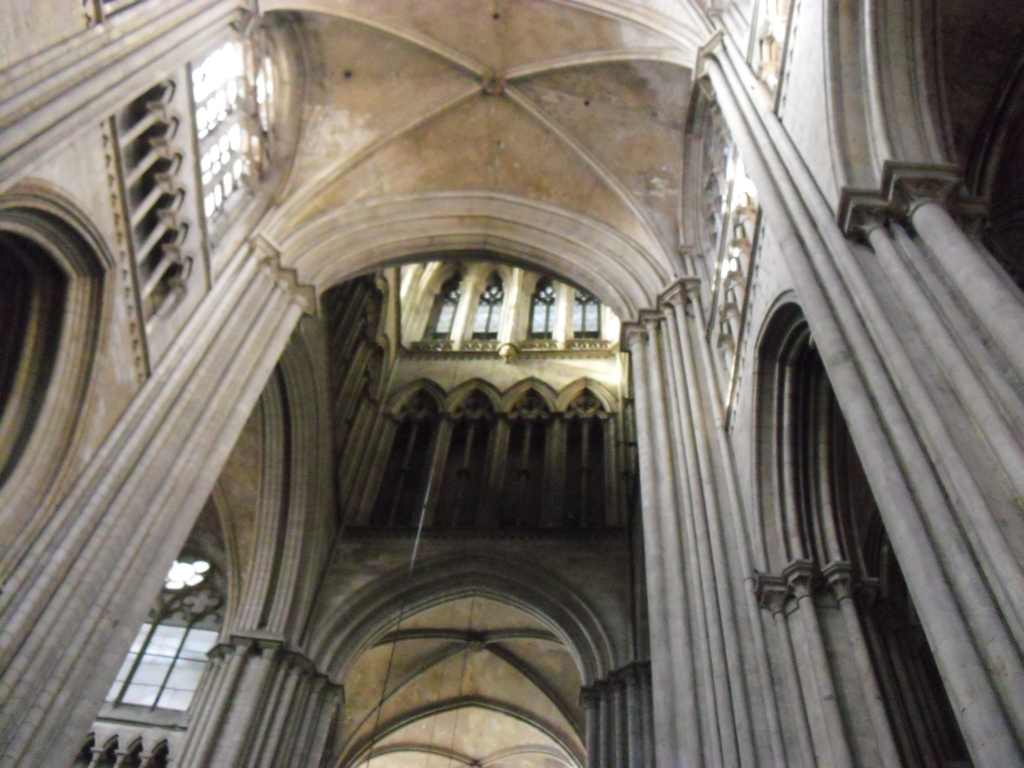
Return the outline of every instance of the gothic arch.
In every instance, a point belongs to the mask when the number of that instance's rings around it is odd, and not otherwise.
[[[676,266],[608,226],[582,215],[514,195],[484,192],[441,192],[394,196],[361,202],[323,215],[279,238],[282,265],[295,269],[301,282],[315,286],[318,293],[359,273],[433,252],[489,251],[530,266],[537,271],[563,276],[566,281],[583,287],[611,308],[619,318],[635,317],[640,309],[653,305],[660,290],[669,282]],[[263,233],[273,241],[275,232]]]
[[[23,372],[12,393],[11,406],[2,413],[4,431],[14,436],[9,445],[0,444],[0,508],[13,513],[5,519],[7,568],[12,569],[26,547],[47,521],[47,515],[38,513],[58,502],[72,469],[66,459],[73,455],[80,433],[79,425],[91,384],[92,372],[105,316],[113,315],[114,281],[106,279],[116,264],[102,236],[85,213],[59,191],[44,183],[24,182],[0,197],[0,234],[31,249],[36,256],[31,267],[34,309],[27,320],[33,326],[17,363]]]
[[[443,412],[446,408],[447,393],[434,381],[420,378],[401,386],[390,396],[385,407],[385,412],[391,415],[397,415],[403,406],[413,397],[420,393],[424,393],[434,401],[439,412]]]
[[[568,384],[558,393],[556,410],[564,411],[585,391],[589,390],[601,403],[606,413],[614,413],[617,409],[616,404],[619,400],[609,389],[600,383],[590,378],[582,378]]]
[[[463,597],[485,597],[521,610],[546,624],[568,647],[586,684],[602,679],[616,666],[617,659],[608,632],[595,612],[569,588],[547,574],[521,562],[511,563],[472,554],[456,559],[447,558],[424,562],[409,576],[405,570],[386,576],[361,589],[354,599],[336,608],[321,619],[309,636],[310,657],[334,680],[343,680],[350,667],[403,613],[410,614]]]
[[[458,385],[448,393],[445,399],[445,410],[450,413],[460,406],[473,392],[480,392],[490,403],[495,413],[501,411],[502,396],[495,386],[486,380],[478,378],[473,378]]]
[[[502,396],[499,411],[507,414],[519,401],[524,395],[531,391],[535,392],[541,396],[551,411],[557,410],[558,394],[549,384],[535,377],[530,377],[514,384],[505,391]]]

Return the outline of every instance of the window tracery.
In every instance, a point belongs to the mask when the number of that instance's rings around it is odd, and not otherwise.
[[[552,339],[555,323],[557,295],[551,278],[544,277],[539,280],[531,298],[530,321],[528,335],[530,339]]]
[[[273,115],[274,73],[270,58],[257,52],[259,41],[238,39],[223,43],[194,67],[191,74],[195,122],[199,151],[203,211],[209,229],[222,230],[230,218],[229,213],[245,190],[253,190],[265,166],[268,137],[272,129]]]
[[[435,521],[440,527],[460,527],[471,526],[476,522],[484,497],[492,430],[495,418],[494,409],[488,397],[478,390],[474,390],[451,413],[451,435],[441,484]]]
[[[569,406],[566,411],[565,497],[564,526],[571,528],[591,528],[604,526],[606,503],[605,474],[605,421],[607,415],[600,400],[589,390],[584,390]]]
[[[436,403],[427,393],[420,391],[407,401],[396,415],[398,424],[372,519],[373,525],[384,527],[404,527],[416,524],[425,499],[439,415]]]
[[[601,324],[600,320],[601,306],[599,301],[593,296],[581,290],[577,289],[574,294],[573,313],[573,332],[575,338],[586,339],[595,339],[601,336]]]
[[[499,523],[502,527],[534,528],[539,524],[543,496],[548,428],[551,415],[549,407],[543,397],[534,390],[529,390],[508,413],[509,434],[506,459],[503,463],[505,473],[501,498],[503,502]]]
[[[497,273],[493,273],[488,280],[487,284],[478,301],[475,316],[473,330],[473,339],[480,340],[492,340],[497,339],[502,308],[505,295],[502,281]]]
[[[456,274],[446,281],[435,298],[428,326],[428,339],[449,339],[453,329],[455,317],[461,297],[461,290],[462,274]]]
[[[220,574],[205,561],[185,559],[174,563],[149,618],[141,627],[105,699],[115,705],[125,704],[184,711],[188,709],[206,665],[207,653],[217,642],[223,617],[224,600]]]
[[[757,53],[756,72],[758,77],[767,87],[770,93],[774,96],[778,90],[787,33],[790,0],[766,0],[761,21],[757,34]]]

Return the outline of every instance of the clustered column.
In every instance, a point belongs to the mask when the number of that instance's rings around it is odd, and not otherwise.
[[[610,674],[607,678],[581,690],[581,701],[586,717],[587,768],[655,768],[654,743],[654,727],[651,708],[651,679],[650,664],[646,662],[634,662]]]

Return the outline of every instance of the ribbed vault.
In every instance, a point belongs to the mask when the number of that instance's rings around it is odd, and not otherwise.
[[[497,768],[567,768],[584,763],[582,712],[577,699],[582,678],[571,654],[561,640],[540,621],[509,605],[482,597],[466,597],[435,605],[405,618],[386,632],[353,663],[345,677],[346,715],[337,735],[337,765],[382,768],[439,768],[443,766],[493,766]]]
[[[297,12],[306,58],[302,133],[282,205],[271,214],[262,233],[282,250],[283,261],[321,291],[353,272],[331,267],[346,256],[347,243],[380,220],[382,205],[392,221],[404,219],[401,209],[414,210],[425,239],[439,234],[428,222],[443,219],[445,232],[466,229],[468,215],[475,246],[507,238],[509,254],[539,263],[534,253],[515,253],[544,239],[571,240],[577,230],[599,250],[636,253],[638,294],[617,302],[619,311],[645,305],[676,272],[685,113],[697,47],[709,32],[694,3],[621,3],[614,0],[419,0],[267,0],[260,10]],[[567,275],[597,271],[602,264],[589,262],[585,251],[571,255]],[[507,202],[502,211],[480,218],[480,200]],[[531,236],[507,232],[510,227],[530,230]],[[326,238],[336,246],[316,249]],[[588,286],[603,294],[611,286]],[[380,262],[379,248],[368,258]]]

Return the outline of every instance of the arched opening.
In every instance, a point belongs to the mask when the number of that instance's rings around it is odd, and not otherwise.
[[[398,768],[408,765],[468,765],[549,766],[553,768],[582,768],[584,715],[579,704],[580,672],[565,642],[542,620],[513,605],[491,597],[469,595],[441,601],[396,617],[352,664],[345,676],[348,718],[336,727],[337,760],[331,764],[341,768],[372,765],[376,768]]]
[[[825,739],[828,706],[867,712],[867,718],[842,717],[844,738],[862,754],[878,754],[881,742],[891,741],[906,766],[961,766],[970,764],[964,741],[895,554],[891,548],[879,510],[807,322],[796,305],[786,303],[775,312],[765,332],[760,365],[760,430],[762,543],[770,575],[761,578],[761,588],[784,583],[789,592],[787,626],[799,663],[814,668],[817,682],[802,681],[798,707],[806,709],[813,737]],[[835,689],[837,701],[818,701],[824,689]],[[814,661],[815,648],[824,649],[824,660]]]
[[[56,359],[65,304],[66,278],[45,249],[28,238],[8,231],[0,231],[0,334],[0,486],[5,482],[25,447],[42,407]]]

